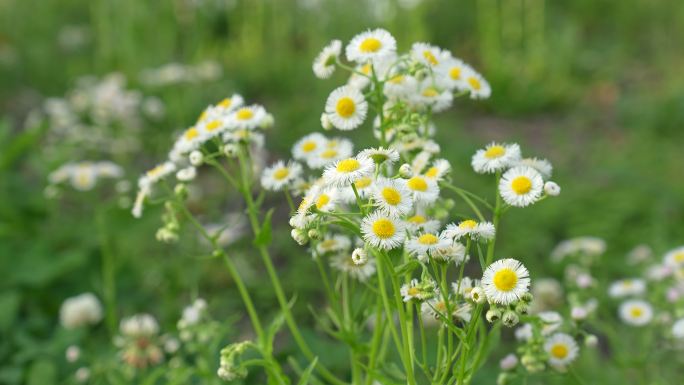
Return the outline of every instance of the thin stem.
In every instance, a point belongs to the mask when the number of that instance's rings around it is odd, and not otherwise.
[[[97,221],[102,261],[101,262],[102,285],[103,297],[105,305],[106,321],[107,328],[111,336],[115,335],[117,331],[116,302],[116,284],[115,280],[116,270],[114,255],[107,237],[107,229],[105,209],[97,210]]]

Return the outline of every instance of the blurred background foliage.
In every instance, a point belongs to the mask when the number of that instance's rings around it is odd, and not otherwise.
[[[0,383],[51,383],[69,370],[64,367],[63,350],[68,340],[57,327],[58,307],[64,298],[90,289],[101,296],[100,255],[108,249],[116,256],[119,316],[143,310],[157,315],[164,325],[173,325],[182,306],[197,294],[208,299],[218,319],[243,311],[219,262],[201,256],[206,250],[191,233],[174,246],[154,241],[160,211],[151,210],[139,221],[101,192],[71,192],[51,201],[43,196],[47,176],[59,163],[44,156],[46,126],[26,124],[28,113],[41,106],[45,98],[63,96],[82,75],[124,74],[129,86],[159,98],[167,108],[165,118],[142,129],[142,150],[122,160],[129,181],[164,157],[175,133],[192,123],[203,108],[234,92],[265,105],[276,116],[276,126],[268,135],[269,158],[288,157],[290,145],[301,135],[319,129],[319,116],[328,92],[343,80],[338,73],[328,82],[314,79],[310,61],[331,38],[347,40],[364,28],[386,27],[397,39],[401,51],[415,41],[428,41],[448,49],[480,70],[492,84],[493,97],[481,104],[459,99],[454,109],[438,118],[438,141],[454,167],[453,180],[477,192],[492,194],[491,178],[475,175],[468,164],[474,151],[492,140],[520,142],[525,154],[546,157],[555,165],[554,178],[563,188],[562,196],[528,210],[512,210],[505,219],[499,252],[524,259],[535,275],[552,274],[547,254],[559,240],[576,235],[594,235],[607,239],[610,257],[603,265],[603,276],[619,275],[623,254],[639,243],[649,243],[658,254],[684,240],[684,151],[684,2],[673,0],[575,1],[515,0],[165,0],[0,0],[0,267],[3,277],[0,287]],[[303,280],[315,267],[289,237],[285,206],[274,196],[272,204],[279,206],[274,245],[283,282],[298,295],[297,311],[305,324],[311,322],[308,306],[317,307],[317,280]],[[141,83],[141,71],[173,62],[195,64],[209,59],[219,63],[223,76],[210,82],[152,87]],[[262,312],[274,312],[273,300],[262,286],[260,265],[253,260],[248,239],[235,244],[237,259]],[[195,209],[213,220],[239,208],[209,197],[226,197],[222,185],[212,184]],[[367,131],[353,132],[359,148],[371,137]],[[331,357],[343,363],[347,356],[326,345]],[[80,160],[66,149],[58,160]],[[587,356],[582,365],[597,365]]]

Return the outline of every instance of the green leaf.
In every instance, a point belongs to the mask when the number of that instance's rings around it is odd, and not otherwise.
[[[0,332],[4,332],[8,331],[13,324],[16,318],[19,309],[20,299],[20,295],[18,291],[7,291],[0,294],[0,309],[3,309],[0,313]]]
[[[314,357],[313,361],[311,363],[307,368],[302,374],[300,379],[298,383],[298,385],[308,385],[309,383],[309,379],[314,368],[317,363],[318,358]]]
[[[265,217],[263,222],[262,227],[259,231],[254,240],[254,245],[259,246],[266,246],[270,244],[272,239],[272,229],[271,220],[273,212],[273,209],[270,209],[267,213]]]
[[[28,372],[27,385],[51,385],[56,383],[57,375],[57,369],[56,365],[52,362],[45,359],[41,359],[33,362]]]

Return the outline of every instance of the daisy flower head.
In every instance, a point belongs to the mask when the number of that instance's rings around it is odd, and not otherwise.
[[[234,94],[220,101],[215,107],[219,111],[224,114],[231,112],[240,107],[244,104],[244,100],[242,96],[238,94]]]
[[[611,297],[615,298],[619,298],[631,296],[638,296],[644,294],[646,291],[646,282],[642,279],[624,279],[613,282],[609,288],[608,292]]]
[[[337,138],[326,140],[321,151],[314,154],[307,158],[307,164],[310,168],[317,169],[322,168],[343,159],[350,158],[353,152],[353,145],[351,141],[347,139]]]
[[[557,333],[545,340],[544,349],[549,356],[548,360],[550,365],[557,368],[565,368],[576,359],[579,351],[579,348],[576,342],[570,335],[563,333]]]
[[[409,216],[406,220],[407,228],[410,232],[414,233],[419,232],[436,232],[440,226],[440,222],[437,220],[431,219],[421,214],[414,214],[416,215]]]
[[[254,104],[249,106],[244,106],[234,111],[228,116],[227,121],[230,128],[251,130],[260,126],[267,115],[266,111],[262,106]]]
[[[516,165],[519,166],[527,166],[533,168],[539,172],[545,180],[551,177],[553,169],[552,165],[549,161],[545,159],[533,158],[523,158],[518,161]]]
[[[138,184],[141,189],[148,188],[152,186],[162,179],[163,179],[175,172],[177,168],[175,164],[167,161],[167,162],[160,164],[149,170],[138,180]]]
[[[446,237],[457,240],[467,236],[474,240],[489,240],[493,238],[496,232],[494,225],[490,222],[478,222],[472,219],[468,219],[462,221],[457,224],[453,223],[448,225],[447,226],[444,232]]]
[[[296,142],[293,147],[292,150],[293,157],[298,160],[306,161],[310,158],[323,150],[327,141],[326,137],[319,133],[313,133],[303,137]]]
[[[420,175],[416,175],[404,181],[405,185],[412,193],[414,201],[418,203],[433,203],[439,196],[439,188],[437,182],[434,180]]]
[[[501,171],[515,165],[520,161],[521,155],[519,144],[501,144],[494,142],[492,142],[483,149],[478,150],[472,159],[471,164],[475,172],[480,173],[493,173],[497,171]]]
[[[425,315],[430,315],[436,319],[440,319],[441,317],[445,317],[449,318],[447,313],[448,309],[447,304],[442,295],[438,293],[437,295],[421,304],[421,312]]]
[[[546,195],[553,197],[560,195],[561,189],[561,187],[556,183],[552,181],[548,181],[544,183],[544,187],[543,188]]]
[[[325,112],[327,113],[332,125],[337,128],[345,131],[354,129],[363,123],[366,117],[368,106],[362,93],[356,88],[349,86],[341,86],[333,91],[329,96],[325,105]]]
[[[641,300],[629,300],[622,303],[619,308],[619,315],[623,322],[629,325],[636,326],[643,326],[649,323],[653,317],[653,311],[652,306],[648,302]]]
[[[417,256],[431,256],[436,251],[449,245],[447,240],[443,238],[442,239],[438,233],[422,233],[422,234],[412,237],[406,241],[405,249],[411,254]]]
[[[351,253],[347,252],[341,252],[331,258],[330,265],[334,268],[349,275],[349,276],[362,282],[366,281],[375,274],[376,270],[375,259],[369,258],[363,263],[356,263],[359,261],[353,259]]]
[[[349,186],[340,189],[340,197],[344,203],[356,203],[356,194],[362,199],[368,199],[372,193],[375,183],[375,181],[372,176],[364,176],[353,181],[354,187],[357,189],[355,194],[353,187]]]
[[[558,312],[552,311],[545,311],[538,313],[538,316],[542,322],[543,326],[542,325],[541,333],[546,336],[551,334],[561,327],[563,321],[562,317]]]
[[[525,166],[517,166],[505,172],[501,178],[499,185],[499,191],[504,201],[511,206],[524,207],[534,203],[541,197],[544,183],[540,174],[533,168]]]
[[[470,67],[466,67],[464,75],[464,82],[467,90],[469,91],[471,99],[486,99],[490,97],[491,93],[491,88],[489,84],[483,76]]]
[[[469,257],[466,253],[466,247],[460,243],[451,241],[440,235],[440,245],[433,250],[430,255],[433,259],[445,262],[455,262],[457,266],[468,261]]]
[[[452,283],[452,290],[457,296],[461,296],[466,299],[469,299],[471,291],[474,289],[472,288],[479,286],[480,284],[479,280],[475,280],[468,277],[464,277],[459,281]]]
[[[326,46],[322,50],[315,59],[312,66],[315,76],[320,79],[328,79],[334,72],[336,63],[340,55],[342,47],[342,42],[339,40],[333,40]]]
[[[361,231],[365,242],[375,247],[387,250],[401,246],[405,238],[405,225],[403,221],[395,217],[387,215],[381,212],[377,211],[370,214],[363,219],[361,226]]]
[[[664,257],[664,262],[667,266],[676,268],[679,267],[684,267],[684,246],[680,246],[667,252]]]
[[[389,77],[385,83],[383,89],[385,96],[391,100],[396,100],[407,99],[409,95],[410,95],[418,89],[418,80],[413,76],[402,74],[396,74]]]
[[[201,141],[205,142],[210,139],[219,135],[228,128],[223,119],[219,118],[213,119],[207,119],[197,125],[200,132]]]
[[[399,154],[396,149],[379,147],[377,148],[372,148],[366,149],[362,151],[357,156],[361,157],[371,158],[376,165],[385,164],[392,164],[399,160]]]
[[[327,236],[320,242],[316,246],[316,252],[320,255],[333,252],[337,252],[348,251],[351,246],[351,240],[347,237],[343,235],[337,235]]]
[[[361,90],[367,87],[371,82],[371,78],[373,70],[373,65],[369,62],[365,64],[360,64],[355,67],[355,71],[350,76],[347,82],[348,86]]]
[[[398,180],[394,179],[379,179],[376,183],[371,195],[373,203],[383,212],[389,215],[394,216],[404,215],[410,212],[413,206],[412,196],[405,184]]]
[[[444,59],[448,58],[449,55],[444,53],[440,48],[427,43],[417,42],[412,45],[410,53],[411,57],[415,60],[429,67],[436,67],[440,65]]]
[[[264,188],[271,191],[279,191],[293,183],[298,178],[299,178],[302,172],[302,168],[300,164],[292,161],[286,163],[281,160],[264,169],[261,178],[261,183]]]
[[[329,166],[325,170],[323,174],[323,178],[326,184],[336,187],[346,187],[351,185],[355,181],[361,178],[368,177],[372,175],[375,169],[373,161],[369,158],[363,157],[352,157],[340,160]]]
[[[514,259],[509,258],[495,261],[487,267],[483,275],[482,281],[482,285],[487,297],[490,301],[498,304],[507,305],[516,301],[527,292],[530,284],[529,272],[522,263]]]
[[[448,160],[444,159],[436,159],[433,163],[425,172],[423,175],[430,179],[434,179],[438,181],[442,180],[451,170],[451,165]]]
[[[409,283],[402,285],[400,289],[400,293],[402,297],[404,302],[408,302],[412,300],[421,301],[429,298],[434,295],[434,283],[430,282],[426,285],[425,283],[421,282],[416,279],[412,279]]]
[[[437,70],[437,74],[444,85],[449,89],[464,90],[466,89],[466,84],[465,77],[468,66],[462,60],[451,57],[443,60]]]
[[[322,188],[317,188],[312,192],[310,201],[314,204],[317,210],[324,211],[331,211],[335,209],[337,203],[338,197],[338,189]]]
[[[453,99],[453,95],[450,90],[441,88],[430,79],[426,78],[419,86],[418,92],[415,93],[412,101],[415,106],[425,108],[430,107],[435,112],[441,112],[446,110],[452,105]]]
[[[203,141],[202,139],[200,128],[193,126],[185,130],[180,136],[174,144],[174,147],[172,151],[174,151],[180,154],[186,154],[190,152],[199,148]]]
[[[360,63],[364,63],[396,54],[396,40],[389,32],[383,29],[376,29],[363,32],[355,36],[346,47],[346,56],[348,60]]]

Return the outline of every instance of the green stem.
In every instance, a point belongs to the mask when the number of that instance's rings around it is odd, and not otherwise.
[[[116,300],[116,285],[115,281],[116,271],[114,256],[107,237],[107,229],[105,209],[101,209],[97,211],[97,223],[99,231],[101,255],[102,259],[101,263],[102,285],[103,299],[105,304],[106,324],[111,337],[117,333]]]

